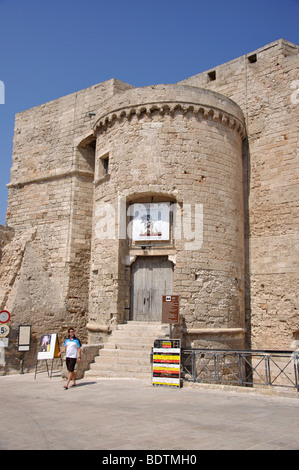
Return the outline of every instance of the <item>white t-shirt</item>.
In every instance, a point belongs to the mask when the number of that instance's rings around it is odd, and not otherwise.
[[[64,343],[64,346],[66,346],[66,357],[73,358],[77,358],[78,356],[78,350],[81,346],[80,341],[76,338],[71,340],[70,338],[67,338]]]

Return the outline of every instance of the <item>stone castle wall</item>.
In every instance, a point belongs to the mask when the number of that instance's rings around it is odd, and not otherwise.
[[[8,199],[7,228],[1,229],[0,308],[12,312],[10,346],[6,351],[7,366],[0,366],[0,374],[18,368],[20,358],[16,352],[17,329],[19,324],[32,323],[33,342],[36,346],[41,334],[55,331],[63,336],[68,326],[73,325],[84,342],[103,341],[107,332],[118,323],[129,319],[130,301],[130,269],[136,257],[165,255],[174,263],[174,289],[180,294],[186,342],[199,345],[203,341],[234,347],[244,345],[244,299],[246,318],[246,347],[284,349],[296,347],[299,339],[298,308],[298,226],[299,162],[298,157],[299,47],[280,39],[256,51],[176,84],[137,89],[117,80],[111,80],[20,113],[16,116],[12,167]],[[169,200],[174,205],[182,221],[190,204],[193,229],[199,220],[203,220],[203,236],[200,250],[186,250],[184,239],[176,240],[172,246],[145,250],[130,245],[126,231],[126,211],[132,202]],[[99,233],[103,217],[103,203],[114,218],[114,237],[101,240]],[[195,206],[202,207],[202,213],[196,213]],[[108,173],[104,166],[109,157]],[[33,347],[32,360],[37,356]]]
[[[284,40],[279,40],[251,53],[181,82],[183,84],[201,87],[219,92],[229,97],[239,104],[245,116],[248,139],[248,164],[244,180],[247,181],[248,205],[246,236],[248,273],[247,286],[247,327],[250,338],[249,343],[253,349],[265,348],[282,349],[289,349],[298,335],[298,307],[299,249],[298,241],[299,213],[298,209],[299,179],[298,127],[299,47]]]
[[[96,330],[95,324],[106,325],[111,322],[121,323],[130,307],[129,283],[127,279],[130,264],[138,257],[166,255],[174,262],[174,292],[180,295],[181,315],[184,319],[186,331],[191,338],[195,329],[202,338],[210,327],[210,335],[220,324],[229,336],[233,328],[240,328],[239,335],[244,327],[244,247],[242,169],[242,139],[245,135],[244,119],[241,111],[234,103],[220,95],[195,88],[175,85],[163,85],[127,91],[121,95],[112,97],[99,112],[100,116],[95,126],[97,138],[96,161],[96,174],[100,174],[101,157],[109,155],[109,174],[99,178],[95,186],[94,223],[92,254],[91,300],[89,310],[92,331]],[[180,218],[180,237],[174,236],[173,244],[167,246],[154,245],[143,251],[140,246],[132,246],[129,234],[124,231],[125,239],[118,240],[118,232],[124,229],[116,224],[112,225],[113,237],[106,238],[108,229],[103,222],[103,213],[111,207],[116,222],[123,220],[119,212],[121,208],[119,201],[127,208],[133,202],[171,201],[183,210],[176,216]],[[187,227],[182,216],[190,210],[190,224],[202,239],[188,240]],[[231,337],[223,339],[224,343],[235,340],[235,347],[243,342]],[[203,213],[203,227],[198,227],[201,222],[199,211]]]
[[[70,325],[74,326],[83,341],[87,340],[86,328],[88,304],[88,292],[94,168],[94,150],[88,139],[92,131],[93,116],[99,104],[109,97],[131,87],[116,80],[112,80],[23,112],[16,116],[11,181],[8,186],[8,198],[7,225],[15,230],[14,240],[3,249],[0,274],[1,295],[0,300],[1,307],[13,312],[11,323],[11,335],[15,340],[19,324],[32,324],[33,352],[42,333],[54,331],[63,337]]]

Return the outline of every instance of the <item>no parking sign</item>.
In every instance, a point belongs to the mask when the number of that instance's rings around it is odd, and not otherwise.
[[[8,311],[4,310],[0,312],[0,324],[4,324],[8,322],[10,319],[10,313]]]

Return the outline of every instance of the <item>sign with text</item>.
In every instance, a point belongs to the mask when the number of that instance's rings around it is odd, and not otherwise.
[[[31,325],[21,325],[19,326],[18,345],[18,351],[21,352],[25,352],[30,350],[31,332]]]
[[[180,357],[181,353],[180,344],[180,340],[162,340],[158,339],[154,341],[153,354],[153,360],[152,383],[154,385],[169,386],[180,387]]]
[[[168,323],[175,324],[179,322],[179,296],[177,295],[165,295],[167,296],[162,296],[162,323]]]
[[[5,324],[1,324],[0,327],[0,338],[4,338],[7,337],[10,331],[10,330],[9,326]]]

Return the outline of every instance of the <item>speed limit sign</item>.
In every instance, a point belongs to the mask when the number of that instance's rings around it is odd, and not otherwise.
[[[10,330],[9,326],[5,324],[1,325],[0,326],[0,338],[4,338],[9,335]]]

